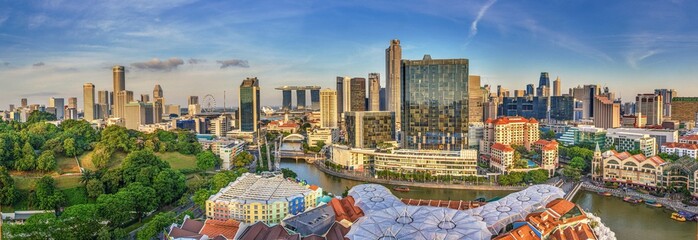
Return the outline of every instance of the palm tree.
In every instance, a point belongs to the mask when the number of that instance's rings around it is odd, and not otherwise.
[[[91,170],[87,169],[85,169],[82,174],[80,182],[84,184],[85,184],[90,180],[96,177],[95,173]]]

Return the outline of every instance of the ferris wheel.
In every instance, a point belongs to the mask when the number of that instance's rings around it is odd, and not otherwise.
[[[210,94],[208,94],[203,97],[202,106],[202,110],[205,112],[212,112],[214,111],[216,107],[216,103],[215,98]]]

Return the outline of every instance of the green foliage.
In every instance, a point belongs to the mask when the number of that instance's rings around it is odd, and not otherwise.
[[[539,170],[535,170],[527,172],[525,178],[524,176],[524,181],[526,182],[530,182],[535,184],[539,184],[544,183],[547,179],[548,181],[548,173],[546,170],[542,169],[537,169]]]
[[[573,167],[569,165],[568,165],[563,168],[563,176],[574,180],[577,181],[581,178],[581,170],[578,168]]]
[[[231,182],[235,181],[241,174],[236,171],[220,171],[213,176],[212,181],[212,188],[216,190],[220,189],[226,186]]]
[[[555,139],[556,135],[554,131],[550,130],[547,131],[543,133],[542,131],[541,136],[541,138],[548,140],[552,140]]]
[[[100,143],[101,143],[110,150],[110,152],[117,150],[124,152],[129,152],[133,148],[135,144],[131,140],[127,129],[116,125],[111,125],[102,130]]]
[[[136,239],[141,240],[149,240],[155,238],[159,232],[162,232],[165,228],[169,226],[176,221],[176,215],[172,212],[167,212],[165,213],[159,213],[155,216],[146,224],[143,227],[137,234]]]
[[[14,181],[5,167],[0,166],[0,205],[12,205],[15,201],[18,194],[16,188],[15,190]]]
[[[55,156],[52,150],[47,150],[42,152],[37,161],[37,170],[44,171],[42,172],[47,172],[55,170],[57,166],[57,164]]]
[[[196,164],[198,169],[203,170],[207,170],[211,169],[215,166],[219,159],[212,151],[208,150],[209,151],[203,151],[197,154],[196,157]]]
[[[122,189],[119,193],[123,192],[130,198],[133,205],[131,210],[135,211],[137,215],[140,223],[145,213],[152,211],[156,209],[158,205],[158,196],[153,188],[145,186],[138,182],[129,184],[126,188]]]
[[[105,145],[101,143],[98,143],[92,153],[92,157],[91,160],[93,164],[96,168],[101,169],[107,167],[114,151]]]
[[[100,196],[100,195],[105,193],[105,189],[104,185],[100,180],[96,179],[92,179],[87,182],[86,187],[87,193],[89,197],[95,199]]]
[[[186,185],[185,183],[186,179],[184,175],[178,171],[170,169],[164,169],[154,178],[153,183],[153,187],[158,194],[158,199],[160,204],[162,205],[171,203],[180,198],[186,190]]]
[[[169,168],[169,164],[159,159],[152,151],[146,150],[140,150],[129,153],[124,160],[121,167],[122,171],[123,181],[127,184],[138,181],[142,182],[146,184],[150,184],[155,176],[164,168]]]
[[[67,156],[76,156],[77,154],[77,149],[75,141],[73,138],[67,138],[63,143],[63,147],[64,151]]]
[[[26,123],[29,124],[41,122],[46,121],[55,121],[57,117],[53,114],[47,112],[39,111],[32,111],[28,117]]]
[[[248,165],[254,160],[254,156],[253,156],[249,153],[246,151],[242,151],[241,153],[235,156],[234,161],[234,166],[238,168],[243,167]],[[263,152],[262,153],[263,156],[267,156],[265,155],[266,151],[266,148],[262,148]]]
[[[524,182],[524,178],[527,174],[524,172],[510,172],[509,174],[503,175],[498,176],[498,183],[501,185],[518,185]]]
[[[286,168],[282,168],[281,170],[284,178],[293,178],[293,179],[297,178],[297,174],[293,171],[290,169]]]
[[[131,210],[133,212],[133,201],[131,197],[125,192],[121,191],[115,194],[103,194],[98,197],[97,200],[98,205],[103,217],[108,221],[111,226],[119,226],[128,221],[132,218]]]
[[[19,161],[15,162],[15,169],[22,171],[30,171],[35,169],[36,168],[36,164],[35,153],[33,148],[29,142],[25,142],[24,146],[21,151],[22,157]]]
[[[103,182],[105,189],[105,193],[116,193],[120,187],[121,188],[124,184],[123,179],[121,167],[116,169],[110,169],[108,170],[102,175],[101,180]]]
[[[569,163],[569,164],[571,167],[576,168],[582,170],[586,168],[587,167],[587,163],[586,162],[583,158],[579,157],[573,157]]]
[[[193,200],[196,205],[201,209],[206,209],[205,201],[212,195],[216,193],[216,192],[212,190],[200,189],[194,193]]]
[[[45,209],[50,210],[59,208],[65,204],[65,198],[61,192],[56,190],[55,182],[53,178],[49,176],[45,176],[37,181],[35,188],[35,194],[39,209]]]
[[[670,161],[675,161],[681,158],[679,156],[675,154],[659,153],[656,155],[658,156],[665,160]]]

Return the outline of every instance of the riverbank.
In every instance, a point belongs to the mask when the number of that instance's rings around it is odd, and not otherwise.
[[[627,196],[654,200],[662,205],[666,208],[675,211],[685,211],[690,212],[696,214],[698,213],[698,207],[694,206],[688,206],[678,201],[673,200],[666,198],[662,198],[654,196],[647,194],[640,193],[633,191],[626,191],[619,189],[614,189],[596,186],[588,182],[583,182],[582,187],[587,190],[595,192],[608,192],[612,194],[612,196],[622,198]]]
[[[311,165],[313,165],[319,170],[325,173],[336,177],[348,179],[356,181],[382,184],[387,185],[394,185],[427,188],[449,189],[472,190],[481,190],[488,191],[492,190],[505,191],[518,191],[526,188],[526,186],[510,186],[488,185],[477,185],[468,183],[460,184],[432,183],[426,183],[403,181],[384,179],[380,179],[369,176],[363,176],[333,171],[322,164],[323,163],[318,161]]]

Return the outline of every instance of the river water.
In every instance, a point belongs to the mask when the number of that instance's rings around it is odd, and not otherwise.
[[[624,202],[618,198],[601,196],[592,192],[580,191],[573,201],[584,209],[601,217],[602,221],[615,232],[619,240],[654,239],[698,239],[697,222],[678,222],[669,218],[671,211],[649,207],[643,204],[633,205]],[[282,160],[281,167],[290,169],[297,173],[299,179],[303,179],[312,184],[318,185],[327,191],[340,196],[346,187],[350,188],[362,182],[335,177],[327,174],[306,163],[302,160],[297,162],[293,160]],[[397,196],[403,198],[453,200],[472,200],[479,197],[489,198],[506,196],[512,191],[489,191],[442,189],[431,189],[411,187],[409,192],[393,192]]]

